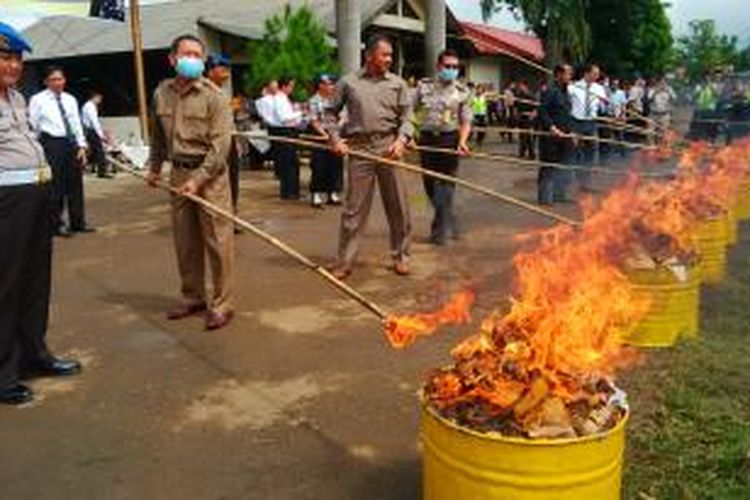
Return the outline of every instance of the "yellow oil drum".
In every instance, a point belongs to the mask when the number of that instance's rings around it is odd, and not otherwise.
[[[727,231],[727,241],[728,245],[733,245],[737,243],[738,239],[738,221],[736,216],[735,209],[730,209],[724,219],[726,223]]]
[[[616,427],[604,434],[579,438],[535,440],[480,433],[459,426],[441,417],[432,409],[422,404],[423,482],[423,500],[616,500],[620,498],[626,421],[624,417]]]
[[[640,347],[670,347],[680,338],[694,338],[698,336],[699,324],[700,282],[700,270],[696,268],[687,269],[684,282],[668,269],[659,268],[652,270],[627,271],[633,292],[637,297],[649,301],[649,309],[647,313],[629,335],[626,340],[628,344]]]
[[[750,177],[747,176],[741,180],[739,184],[734,208],[736,213],[736,218],[739,220],[745,220],[750,219]]]
[[[716,284],[722,281],[725,277],[727,262],[727,254],[726,250],[728,238],[727,224],[724,216],[706,220],[698,224],[695,235],[695,239],[700,259],[701,278],[704,284]]]

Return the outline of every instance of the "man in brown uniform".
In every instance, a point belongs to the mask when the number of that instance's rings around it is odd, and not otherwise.
[[[408,85],[403,79],[389,72],[393,55],[392,43],[385,37],[376,35],[366,43],[366,63],[364,68],[343,78],[339,83],[330,111],[337,116],[345,106],[349,117],[340,132],[336,127],[330,127],[331,143],[335,152],[343,156],[347,155],[350,147],[368,152],[377,156],[397,159],[401,157],[413,134],[412,111]],[[370,213],[376,180],[379,187],[390,230],[390,246],[394,272],[401,276],[409,274],[408,260],[411,229],[411,224],[406,190],[397,171],[391,167],[352,157],[348,167],[348,184],[344,209],[342,213],[338,263],[332,272],[340,279],[346,278],[351,272]]]
[[[164,80],[154,92],[154,117],[151,136],[149,183],[154,186],[159,180],[162,166],[166,161],[171,163],[170,184],[182,194],[198,195],[228,212],[232,211],[227,162],[233,127],[231,110],[227,98],[217,86],[202,76],[204,68],[205,48],[202,40],[190,35],[184,35],[174,40],[169,60],[177,73],[176,78]],[[205,324],[208,331],[221,328],[230,322],[233,315],[233,282],[234,244],[232,223],[207,211],[183,196],[172,195],[172,216],[175,246],[182,285],[182,301],[167,313],[168,319],[175,320],[206,311]],[[213,280],[213,300],[208,308],[205,287],[205,257],[207,253]]]

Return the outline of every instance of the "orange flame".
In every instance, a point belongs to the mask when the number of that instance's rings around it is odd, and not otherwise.
[[[385,327],[385,334],[391,346],[397,349],[402,349],[414,343],[419,337],[432,335],[440,326],[455,324],[467,324],[471,319],[469,311],[475,299],[475,293],[470,290],[464,290],[454,294],[439,310],[433,312],[402,316],[392,316],[387,319]]]

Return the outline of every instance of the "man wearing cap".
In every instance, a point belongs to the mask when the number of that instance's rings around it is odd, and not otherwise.
[[[343,178],[343,163],[342,158],[334,154],[330,150],[316,149],[312,152],[310,167],[312,171],[310,186],[312,207],[322,208],[327,196],[327,203],[334,205],[339,205]],[[316,94],[309,100],[310,127],[316,135],[328,138],[329,134],[326,130],[326,111],[331,105],[331,101],[335,93],[336,78],[329,74],[323,74],[316,78],[315,83]],[[330,125],[337,127],[338,123]]]
[[[0,404],[20,404],[33,400],[33,392],[19,380],[39,376],[59,376],[72,375],[82,370],[79,362],[57,359],[48,351],[45,339],[47,327],[50,291],[52,246],[50,169],[46,162],[43,150],[29,124],[25,100],[14,88],[22,74],[22,53],[32,49],[19,33],[7,24],[0,22],[0,243],[0,346]]]
[[[458,54],[451,49],[446,49],[438,56],[437,67],[437,78],[422,80],[417,88],[414,104],[415,112],[420,122],[420,145],[434,148],[449,149],[457,154],[452,154],[430,151],[421,152],[422,168],[453,176],[458,172],[459,156],[469,154],[468,140],[470,136],[473,113],[471,102],[471,89],[458,81],[460,68]],[[423,181],[426,193],[435,211],[431,226],[430,243],[437,245],[444,245],[447,237],[458,238],[458,229],[453,207],[455,183],[424,176]]]
[[[225,86],[231,77],[230,62],[229,58],[225,54],[209,55],[206,62],[206,77],[218,87],[226,92],[228,96],[230,95]],[[241,148],[238,142],[242,137],[237,136],[233,136],[228,159],[228,166],[233,213],[238,214],[239,183],[241,160],[240,152]],[[240,231],[235,227],[235,234]]]
[[[160,83],[154,93],[154,116],[151,136],[148,180],[151,185],[157,185],[164,163],[171,162],[170,185],[181,194],[199,196],[227,211],[231,211],[231,200],[227,162],[233,129],[232,116],[228,98],[213,82],[202,77],[205,67],[205,47],[203,41],[192,35],[183,35],[174,40],[169,57],[177,75]],[[232,319],[234,308],[234,236],[231,222],[202,208],[184,196],[172,195],[172,221],[176,254],[182,283],[180,302],[166,313],[169,320],[177,320],[205,312],[205,326],[208,331],[225,327]],[[208,303],[206,296],[205,269],[206,255],[213,281],[213,299]]]
[[[344,107],[347,111],[347,120],[341,130],[333,126],[329,129],[331,146],[338,155],[347,156],[351,147],[381,157],[397,159],[402,156],[413,135],[414,129],[409,87],[405,81],[389,71],[393,61],[393,44],[386,36],[374,35],[367,41],[365,49],[366,61],[362,69],[343,78],[339,83],[329,112],[336,121]],[[411,233],[411,221],[406,189],[397,170],[368,160],[352,157],[348,166],[348,183],[341,223],[338,261],[332,271],[337,278],[344,279],[351,273],[371,210],[377,181],[390,231],[391,268],[398,276],[407,276],[410,272],[408,263]]]

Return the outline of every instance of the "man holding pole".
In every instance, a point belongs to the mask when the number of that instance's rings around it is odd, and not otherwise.
[[[366,62],[364,68],[343,78],[339,83],[329,112],[334,115],[331,123],[338,122],[338,117],[343,108],[347,107],[348,119],[341,131],[334,127],[329,128],[331,146],[338,155],[347,156],[350,147],[363,150],[374,155],[396,159],[402,156],[413,134],[412,111],[407,82],[389,71],[393,60],[393,48],[389,38],[377,34],[366,42]],[[352,157],[348,166],[348,184],[344,209],[342,213],[338,261],[332,272],[338,279],[344,279],[351,273],[371,209],[376,180],[379,187],[390,230],[390,245],[393,271],[400,276],[409,275],[408,261],[411,231],[411,222],[406,191],[398,171],[372,162]]]
[[[52,262],[51,170],[46,161],[44,151],[30,127],[24,98],[14,87],[22,75],[22,53],[32,49],[18,32],[8,25],[0,22],[0,243],[0,346],[0,404],[21,404],[33,400],[33,392],[19,380],[40,376],[64,376],[79,373],[82,367],[78,362],[58,359],[51,354],[46,345]]]
[[[605,105],[608,101],[604,87],[598,83],[600,76],[600,70],[597,64],[588,64],[585,69],[583,79],[567,86],[571,104],[572,124],[573,132],[581,136],[592,137],[597,136],[597,125],[596,121],[601,107]],[[588,139],[578,140],[577,156],[578,163],[587,167],[592,167],[595,161],[597,148],[595,141]],[[591,192],[591,170],[579,170],[576,175],[581,192]]]
[[[202,76],[204,70],[205,46],[199,38],[191,35],[182,35],[173,42],[169,59],[177,74],[175,78],[165,80],[155,90],[153,102],[154,112],[151,135],[148,181],[153,186],[159,182],[162,165],[167,162],[171,163],[170,185],[181,194],[199,196],[228,212],[232,211],[227,161],[233,130],[232,114],[227,96],[214,84]],[[182,299],[175,307],[167,312],[167,319],[177,320],[206,311],[205,326],[208,331],[225,327],[233,318],[234,239],[232,222],[205,210],[183,196],[172,195],[172,217],[175,247],[182,284]],[[210,304],[206,301],[205,260],[207,254],[213,280],[213,297]]]
[[[459,156],[469,154],[468,142],[471,132],[471,124],[473,116],[470,89],[457,81],[460,69],[458,54],[454,51],[449,49],[442,52],[438,57],[436,79],[422,81],[417,88],[414,105],[415,112],[420,122],[419,144],[423,146],[455,150],[457,154],[450,154],[426,151],[421,153],[422,167],[453,176],[458,172]],[[453,207],[455,183],[424,176],[423,181],[427,195],[435,211],[431,227],[430,242],[436,245],[444,245],[447,237],[458,238],[458,229]]]

